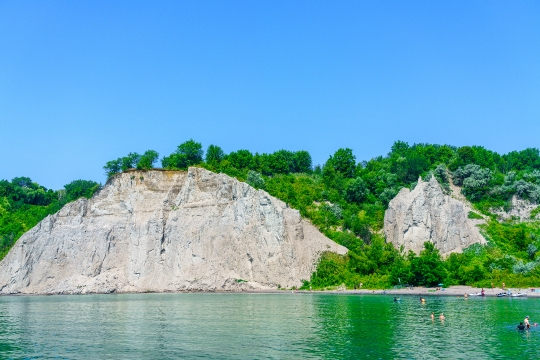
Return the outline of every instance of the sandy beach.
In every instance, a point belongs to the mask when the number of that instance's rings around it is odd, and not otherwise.
[[[326,291],[330,293],[350,294],[383,295],[414,295],[437,296],[464,296],[464,294],[477,294],[481,292],[482,288],[478,288],[467,286],[450,286],[452,287],[439,289],[435,288],[417,287],[412,288],[379,290],[367,290],[369,289],[334,291]],[[540,298],[540,289],[536,289],[529,288],[525,289],[513,288],[506,288],[506,290],[502,290],[502,288],[484,288],[485,296],[489,296],[493,297],[502,292],[510,290],[515,294],[519,292],[527,294],[527,297],[536,297]]]

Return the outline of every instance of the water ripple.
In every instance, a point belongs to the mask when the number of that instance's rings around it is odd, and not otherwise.
[[[469,299],[445,297],[430,297],[424,306],[417,297],[404,297],[402,302],[396,304],[390,296],[374,296],[307,294],[126,294],[118,295],[0,297],[0,358],[27,359],[83,359],[94,358],[143,359],[212,358],[216,359],[333,358],[413,359],[446,358],[450,359],[477,358],[540,357],[540,331],[518,332],[514,326],[527,314],[535,321],[540,320],[540,299]],[[437,316],[443,311],[447,319],[442,323]],[[436,314],[435,322],[430,319],[431,311]]]

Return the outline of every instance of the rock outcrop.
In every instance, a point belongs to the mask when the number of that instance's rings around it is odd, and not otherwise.
[[[401,190],[395,198],[391,200],[384,218],[384,231],[387,242],[391,242],[399,249],[402,245],[405,251],[411,250],[418,254],[423,248],[424,242],[431,241],[440,251],[444,255],[454,252],[461,252],[465,248],[475,243],[486,244],[476,225],[480,222],[468,218],[468,214],[472,209],[463,202],[444,194],[437,180],[433,176],[427,183],[420,178],[416,187],[411,191],[405,188]]]
[[[507,211],[503,208],[494,208],[490,209],[491,212],[497,215],[498,219],[501,221],[512,219],[518,219],[523,222],[530,221],[536,221],[540,219],[540,214],[534,215],[533,211],[540,206],[532,203],[528,200],[520,199],[515,195],[511,198],[511,205],[509,210]]]
[[[128,171],[111,178],[104,188],[90,200],[83,199],[67,204],[57,213],[46,218],[21,237],[6,257],[0,263],[0,294],[29,293],[53,294],[129,292],[201,291],[259,289],[299,286],[302,279],[309,279],[321,253],[326,250],[343,254],[348,250],[327,238],[286,204],[261,190],[257,190],[224,174],[216,174],[200,168],[190,168],[187,172],[167,171]]]

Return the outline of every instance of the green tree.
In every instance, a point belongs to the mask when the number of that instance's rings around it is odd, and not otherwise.
[[[162,159],[162,168],[179,169],[185,169],[190,166],[194,165],[199,164],[203,161],[203,152],[201,143],[196,142],[192,139],[191,139],[179,145],[174,153]]]
[[[279,150],[270,155],[267,159],[268,163],[268,167],[272,174],[288,174],[294,171],[294,160],[295,156],[291,151],[283,150]]]
[[[311,173],[312,169],[312,160],[311,156],[308,151],[302,150],[294,153],[293,161],[294,167],[293,165],[294,169],[293,172],[298,173]]]
[[[105,171],[106,176],[107,174],[107,179],[114,175],[118,173],[122,170],[121,167],[121,159],[116,159],[118,160],[112,160],[107,162],[105,166],[103,168]]]
[[[203,152],[201,143],[196,142],[192,139],[191,139],[179,145],[177,149],[177,153],[186,155],[187,161],[189,166],[201,163],[203,160],[203,156],[204,152]]]
[[[444,280],[446,276],[446,270],[438,249],[437,250],[432,242],[424,242],[424,250],[421,251],[419,256],[417,257],[413,254],[409,254],[409,259],[411,266],[412,281],[415,285],[430,286],[436,285]]]
[[[188,159],[186,155],[184,154],[183,154],[174,153],[168,156],[167,156],[162,159],[162,168],[169,169],[186,169],[189,165]]]
[[[75,180],[64,186],[65,192],[65,198],[66,202],[70,202],[78,199],[82,197],[91,198],[96,191],[100,189],[101,185],[96,182],[87,180]]]
[[[354,176],[356,164],[356,159],[352,152],[352,150],[348,148],[339,148],[329,159],[326,166],[332,166],[336,171],[340,173],[346,178],[351,178]]]
[[[365,199],[368,194],[368,189],[365,182],[360,176],[356,178],[349,181],[345,188],[345,199],[349,202],[354,202],[358,203]]]
[[[472,147],[468,146],[464,146],[459,148],[457,152],[457,156],[459,160],[459,165],[457,166],[462,166],[474,163],[474,150]]]
[[[222,161],[224,159],[225,155],[222,149],[218,146],[214,145],[210,145],[207,150],[206,155],[206,163],[210,164],[211,163],[218,163]]]
[[[16,177],[12,179],[11,184],[18,187],[25,188],[34,189],[37,187],[36,184],[34,184],[30,178],[26,177]]]
[[[402,256],[397,256],[394,263],[391,267],[390,274],[390,279],[392,284],[399,285],[409,285],[413,276],[412,275],[410,262],[406,258]]]
[[[120,166],[122,171],[125,171],[129,169],[134,169],[139,161],[141,157],[138,153],[134,152],[135,153],[130,153],[125,157],[121,158]]]
[[[400,141],[398,140],[392,145],[390,154],[388,155],[391,156],[404,157],[406,156],[408,152],[410,147],[408,143],[406,142]]]
[[[151,169],[154,167],[154,163],[158,160],[159,156],[158,152],[157,152],[153,150],[147,150],[140,158],[136,166],[137,169],[142,170],[140,169],[147,170]]]
[[[253,187],[259,189],[264,189],[265,185],[265,181],[264,180],[260,174],[252,170],[249,170],[248,173],[246,182]]]
[[[239,150],[235,152],[231,152],[227,157],[228,162],[229,161],[232,166],[238,169],[249,169],[251,166],[253,158],[253,154],[248,150]]]

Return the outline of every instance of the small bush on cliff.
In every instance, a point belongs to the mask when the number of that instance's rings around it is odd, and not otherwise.
[[[78,199],[82,197],[91,198],[95,192],[101,188],[100,184],[93,181],[83,180],[75,180],[64,186],[65,192],[65,202],[70,202]]]
[[[246,182],[253,187],[257,189],[264,189],[265,183],[265,182],[262,176],[258,173],[252,170],[249,170]]]

